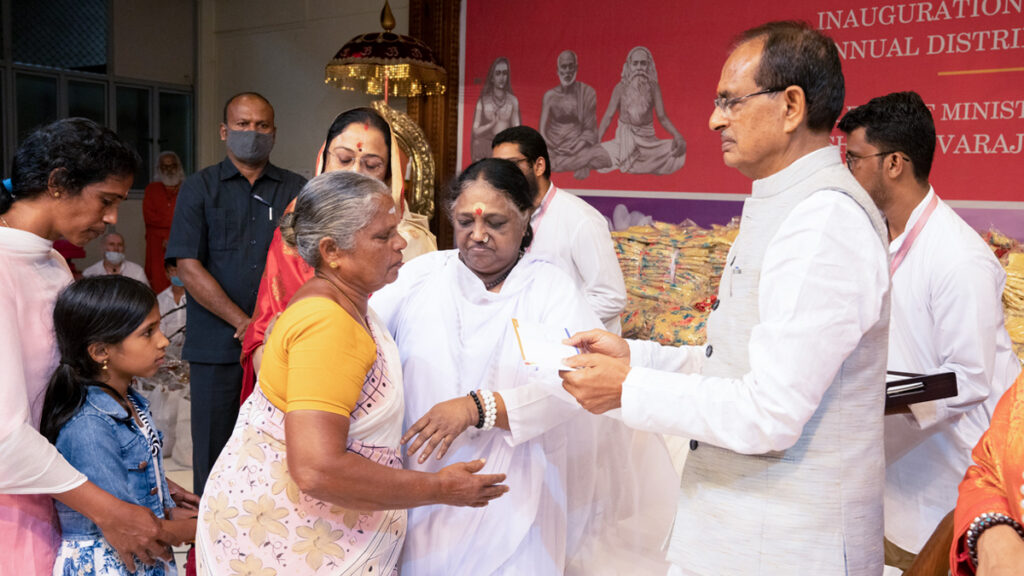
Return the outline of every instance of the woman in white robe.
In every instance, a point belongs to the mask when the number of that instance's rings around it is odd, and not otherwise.
[[[403,576],[462,574],[665,574],[660,548],[671,522],[671,509],[657,505],[673,499],[678,481],[661,439],[631,432],[615,420],[588,415],[562,389],[557,372],[524,366],[511,318],[577,331],[602,325],[568,276],[551,263],[522,254],[531,237],[528,226],[533,197],[525,176],[508,160],[485,159],[471,165],[459,178],[449,203],[458,249],[424,255],[404,265],[396,282],[375,293],[371,302],[399,346],[406,386],[405,441],[415,437],[404,465],[422,471],[438,471],[446,460],[487,459],[484,471],[506,474],[510,493],[485,508],[456,509],[432,506],[411,510],[401,569]],[[482,419],[470,391],[492,390],[497,405],[496,426],[488,431],[475,427]]]

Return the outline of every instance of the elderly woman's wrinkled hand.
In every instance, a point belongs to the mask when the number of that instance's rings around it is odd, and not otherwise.
[[[485,458],[472,461],[456,463],[441,469],[438,473],[441,478],[443,503],[455,506],[462,506],[481,507],[485,506],[492,500],[508,492],[509,487],[500,483],[505,481],[506,474],[477,474],[486,462]]]
[[[407,430],[400,441],[406,445],[413,437],[417,437],[407,451],[408,456],[412,456],[423,446],[423,451],[419,457],[419,463],[424,463],[433,452],[437,450],[436,458],[439,460],[444,457],[452,443],[464,430],[475,423],[478,415],[475,404],[469,397],[458,397],[437,404]]]

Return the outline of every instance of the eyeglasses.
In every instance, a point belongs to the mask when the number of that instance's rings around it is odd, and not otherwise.
[[[845,161],[848,169],[852,171],[853,164],[860,160],[873,157],[885,156],[898,152],[896,151],[888,151],[865,155],[857,155],[847,151],[845,154]],[[909,161],[909,157],[901,156],[904,161]]]
[[[716,97],[714,100],[714,104],[717,109],[721,110],[723,114],[729,114],[735,105],[745,100],[756,96],[775,93],[783,91],[785,88],[771,88],[736,97],[729,98],[722,96]]]
[[[519,157],[517,158],[506,158],[504,159],[519,165],[525,162],[528,166],[532,164],[529,159],[525,157]]]

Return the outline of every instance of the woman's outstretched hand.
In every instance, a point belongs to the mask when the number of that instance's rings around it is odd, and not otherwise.
[[[416,438],[406,451],[411,458],[422,446],[423,450],[418,460],[422,465],[436,449],[438,461],[443,458],[454,441],[464,430],[478,421],[478,414],[475,403],[469,396],[454,398],[437,404],[407,430],[401,439],[402,445],[407,443],[415,436]]]
[[[492,500],[501,496],[509,491],[509,486],[501,484],[506,478],[506,474],[476,474],[483,468],[486,459],[479,459],[475,461],[455,463],[442,469],[437,473],[441,478],[441,502],[448,505],[461,506],[481,507],[485,506]]]

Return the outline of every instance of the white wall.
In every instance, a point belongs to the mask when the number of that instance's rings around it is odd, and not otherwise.
[[[115,0],[114,35],[117,73],[185,85],[195,57],[197,69],[195,74],[197,167],[201,168],[222,161],[225,151],[218,132],[225,100],[235,93],[252,90],[262,93],[274,105],[278,132],[271,162],[311,177],[317,151],[334,116],[348,108],[369,105],[375,98],[360,93],[348,92],[324,84],[324,67],[344,43],[359,34],[381,30],[379,22],[383,0],[197,0]],[[126,237],[127,259],[142,264],[144,259],[144,230],[139,199],[122,203],[117,230]],[[393,0],[390,5],[397,21],[395,33],[408,33],[408,0]],[[197,30],[195,52],[190,45],[175,43],[176,31],[185,31],[194,15]],[[87,257],[76,262],[80,269],[98,260],[103,253],[98,241],[87,246]],[[404,98],[389,101],[392,106],[405,111]]]
[[[308,177],[312,175],[316,153],[333,118],[339,113],[352,107],[369,105],[375,99],[365,94],[343,91],[324,83],[324,67],[344,43],[356,35],[380,30],[379,17],[383,2],[378,0],[199,0],[199,56],[197,94],[197,118],[198,166],[206,166],[223,160],[225,150],[218,133],[225,100],[235,93],[250,90],[264,94],[274,106],[278,131],[272,162]],[[395,32],[406,33],[408,29],[408,0],[397,0],[390,3],[397,22]],[[390,101],[397,108],[405,110],[404,99]]]
[[[195,0],[113,0],[113,25],[114,73],[120,77],[137,78],[178,85],[191,85],[194,79],[195,57]]]
[[[114,0],[112,7],[113,62],[115,75],[120,78],[134,78],[181,86],[192,85],[195,77],[195,40],[196,3],[192,0]],[[144,261],[144,224],[142,219],[141,200],[133,198],[122,203],[116,228],[125,238],[127,259],[142,265]],[[74,261],[80,270],[102,258],[102,244],[97,240],[86,246],[86,258]],[[133,188],[142,190],[146,182],[135,182]]]

